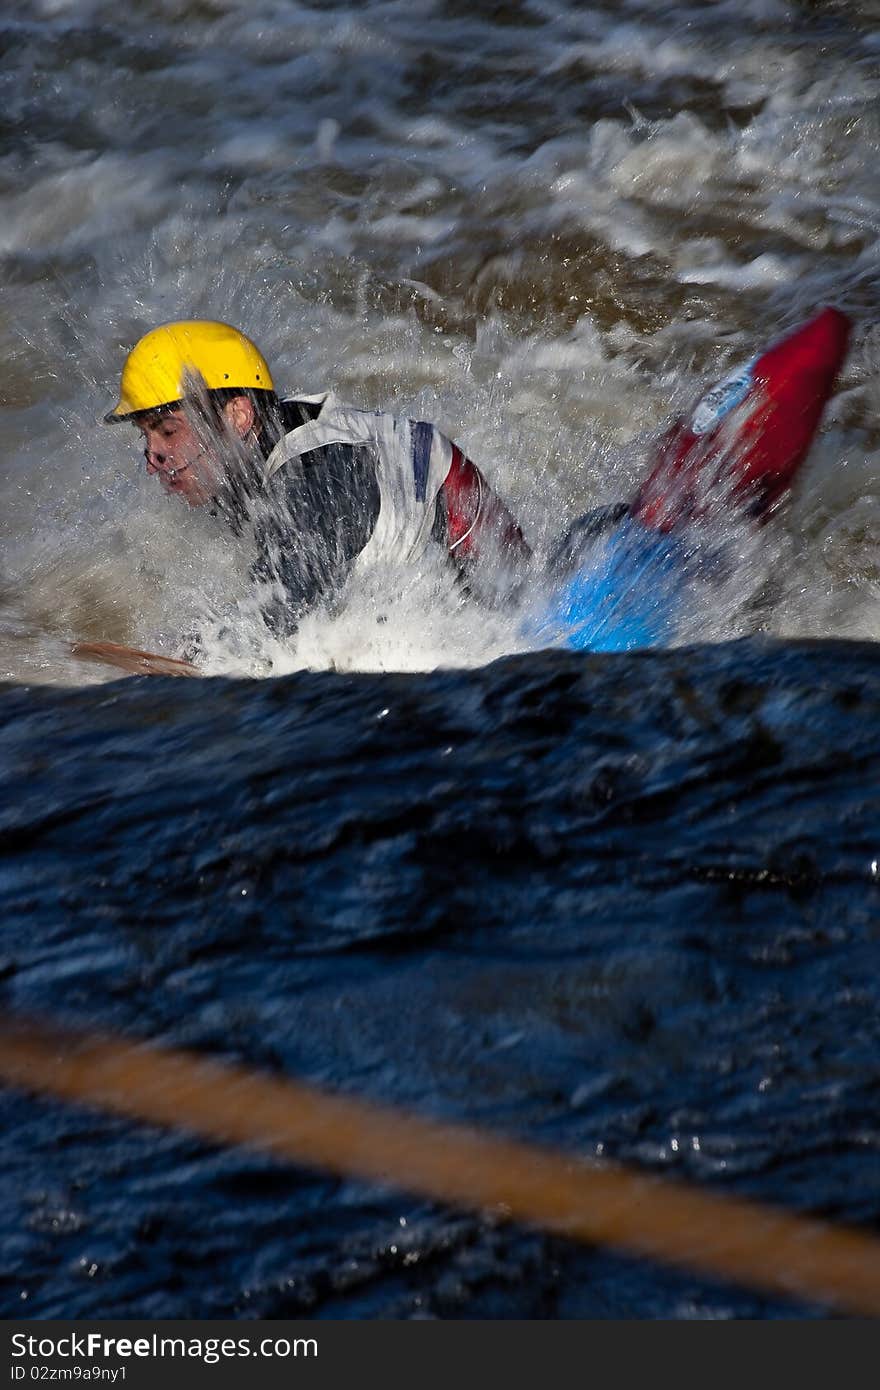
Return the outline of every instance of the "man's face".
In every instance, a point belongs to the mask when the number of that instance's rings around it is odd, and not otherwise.
[[[159,411],[139,419],[136,424],[145,441],[144,455],[148,473],[158,475],[165,493],[183,496],[191,507],[198,507],[210,501],[222,483],[222,469],[218,456],[199,437],[183,410],[179,409]]]

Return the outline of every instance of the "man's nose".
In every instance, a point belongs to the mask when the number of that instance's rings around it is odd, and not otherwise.
[[[167,461],[167,455],[162,451],[148,446],[144,450],[144,456],[148,474],[153,474],[163,469]]]

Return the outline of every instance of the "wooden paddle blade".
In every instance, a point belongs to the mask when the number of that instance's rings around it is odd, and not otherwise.
[[[293,1077],[270,1075],[189,1051],[136,1043],[122,1036],[67,1031],[0,1011],[0,1081],[32,1093],[99,1108],[149,1124],[179,1127],[210,1142],[252,1145],[283,1163],[325,1169],[338,1177],[396,1186],[421,1197],[513,1218],[554,1234],[678,1266],[872,1318],[880,1317],[880,1242],[868,1229],[837,1227],[825,1221],[609,1161],[599,1162],[370,1102],[353,1095],[327,1092]]]
[[[200,671],[188,661],[139,650],[128,646],[107,641],[92,642],[73,642],[70,651],[75,657],[108,665],[131,674],[141,674],[196,677],[201,675]]]

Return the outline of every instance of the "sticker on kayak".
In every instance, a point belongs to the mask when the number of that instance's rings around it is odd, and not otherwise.
[[[695,408],[689,428],[694,435],[699,436],[706,434],[710,430],[727,414],[742,402],[753,385],[753,370],[757,357],[743,365],[710,389]]]

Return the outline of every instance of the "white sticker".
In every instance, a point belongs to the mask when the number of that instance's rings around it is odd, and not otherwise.
[[[711,388],[699,402],[694,411],[690,426],[691,432],[697,436],[703,435],[715,426],[727,414],[742,402],[753,385],[753,370],[757,357],[737,369]]]

